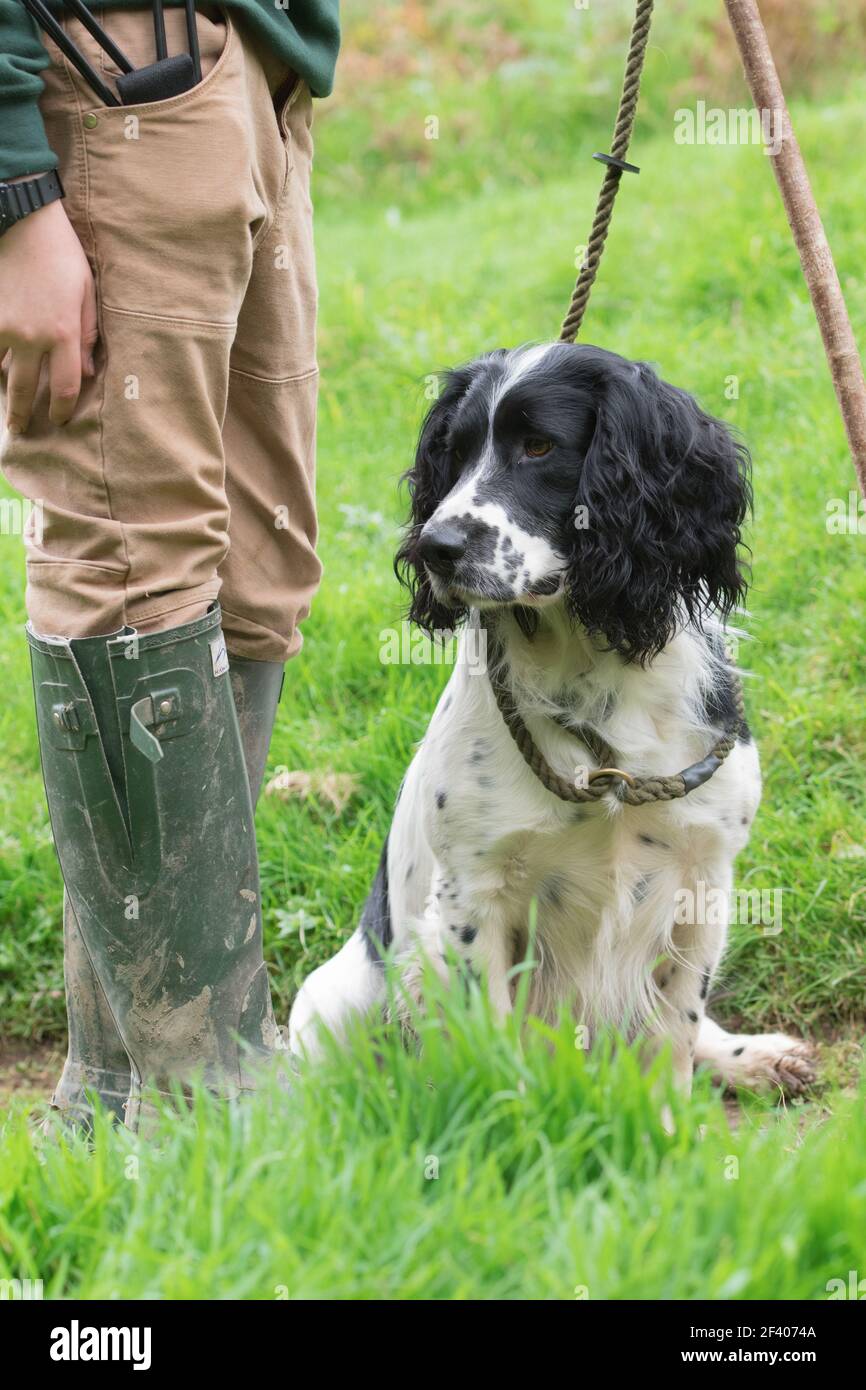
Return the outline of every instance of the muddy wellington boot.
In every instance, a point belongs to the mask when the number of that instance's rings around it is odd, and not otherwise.
[[[92,1120],[90,1096],[97,1093],[103,1106],[123,1122],[131,1085],[130,1062],[106,998],[90,960],[68,896],[64,890],[64,969],[68,1027],[67,1057],[50,1104],[66,1118],[89,1130]],[[230,656],[230,674],[252,802],[255,807],[260,789],[284,678],[283,664]]]
[[[230,675],[250,789],[251,798],[254,809],[259,796],[279,702],[281,697],[285,669],[282,663],[266,662],[230,655]]]
[[[67,1054],[63,1069],[51,1100],[51,1108],[60,1112],[64,1119],[88,1131],[92,1126],[92,1108],[89,1096],[98,1094],[103,1107],[123,1124],[126,1117],[125,1109],[132,1085],[130,1061],[105,995],[92,965],[68,896],[64,889],[63,911],[64,972],[68,1033]]]
[[[167,1086],[196,1074],[224,1095],[254,1087],[256,1067],[279,1047],[261,946],[261,924],[251,796],[259,790],[282,679],[282,665],[235,658],[230,678],[218,610],[192,624],[143,637],[129,630],[112,637],[65,641],[29,633],[43,768],[55,840],[67,889],[65,928],[70,1053],[53,1101],[60,1111],[88,1123],[87,1090],[96,1091],[110,1110],[135,1128],[143,1085]],[[246,739],[242,749],[235,699]]]

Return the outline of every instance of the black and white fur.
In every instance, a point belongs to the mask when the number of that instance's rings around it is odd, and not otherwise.
[[[730,1036],[705,1016],[707,995],[726,942],[718,911],[682,926],[675,922],[676,895],[691,888],[699,905],[731,890],[733,859],[746,843],[760,797],[759,754],[745,726],[732,753],[711,779],[683,799],[630,808],[612,794],[592,805],[567,804],[545,789],[522,759],[503,721],[478,656],[478,609],[495,623],[519,709],[546,761],[567,777],[598,764],[567,725],[589,725],[615,753],[618,765],[635,774],[673,773],[703,758],[734,713],[724,653],[724,620],[745,594],[739,534],[750,504],[748,455],[729,430],[647,367],[593,347],[558,344],[488,354],[448,374],[422,429],[410,485],[413,515],[397,564],[412,593],[410,617],[430,632],[463,623],[462,652],[404,781],[374,885],[357,930],[339,953],[306,980],[293,1007],[289,1030],[294,1051],[313,1053],[318,1022],[340,1035],[350,1017],[383,1005],[383,950],[401,959],[411,985],[422,954],[443,970],[454,957],[484,980],[494,1007],[503,1016],[514,1006],[513,966],[525,957],[531,901],[537,902],[537,937],[529,1009],[552,1022],[566,1002],[589,1039],[609,1025],[671,1043],[676,1079],[688,1088],[695,1063],[706,1063],[724,1082],[801,1088],[813,1075],[808,1046],[788,1036]]]

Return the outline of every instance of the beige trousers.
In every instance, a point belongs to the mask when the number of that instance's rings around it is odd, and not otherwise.
[[[27,537],[27,609],[34,628],[44,634],[77,637],[110,633],[124,624],[144,627],[181,625],[219,596],[229,650],[252,659],[282,661],[300,647],[298,624],[306,615],[321,575],[315,548],[314,452],[317,375],[315,348],[316,287],[309,188],[312,152],[310,92],[225,16],[215,9],[197,16],[204,75],[201,85],[174,98],[136,106],[104,107],[52,43],[41,108],[66,190],[65,208],[89,258],[97,285],[99,324],[95,379],[86,380],[76,413],[65,428],[50,425],[45,382],[27,434],[7,438],[2,467],[10,483],[31,502]],[[149,10],[103,12],[102,23],[136,66],[154,61],[152,18]],[[71,18],[65,25],[77,44],[104,73],[116,72],[87,32]],[[183,11],[167,10],[169,53],[186,51]]]

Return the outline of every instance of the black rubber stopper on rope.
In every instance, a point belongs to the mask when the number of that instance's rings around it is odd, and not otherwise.
[[[592,154],[593,159],[624,172],[640,173],[640,167],[607,154],[597,153]]]

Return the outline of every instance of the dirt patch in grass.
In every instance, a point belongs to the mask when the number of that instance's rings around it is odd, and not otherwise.
[[[66,1044],[63,1040],[34,1043],[18,1040],[0,1041],[0,1109],[15,1101],[35,1104],[49,1101],[65,1060]],[[829,1113],[823,1099],[828,1090],[837,1087],[846,1092],[854,1090],[864,1062],[864,1041],[862,1032],[853,1037],[835,1033],[819,1042],[818,1082],[808,1096],[797,1103],[809,1124],[817,1123]],[[731,1128],[738,1128],[749,1108],[749,1098],[726,1096],[723,1101]]]
[[[0,1108],[14,1101],[40,1102],[49,1100],[62,1068],[65,1055],[65,1043],[57,1041],[34,1044],[19,1040],[0,1042]]]

